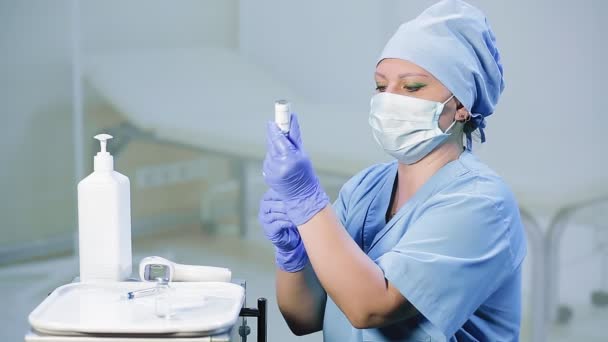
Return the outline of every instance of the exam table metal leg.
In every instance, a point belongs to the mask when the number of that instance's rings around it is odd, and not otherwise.
[[[257,322],[257,326],[258,342],[267,342],[267,303],[265,298],[258,298],[258,308],[259,316]]]
[[[259,298],[257,302],[257,308],[242,308],[239,316],[246,317],[257,317],[257,342],[267,342],[267,300],[264,298]],[[243,342],[246,342],[247,338],[246,337],[249,332],[242,331],[244,332],[239,331]]]

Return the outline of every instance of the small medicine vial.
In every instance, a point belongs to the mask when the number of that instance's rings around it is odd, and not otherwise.
[[[172,317],[173,313],[172,303],[173,299],[173,290],[170,286],[167,279],[157,278],[156,286],[155,301],[155,313],[157,317],[162,318],[169,319]]]
[[[275,102],[275,122],[282,132],[286,134],[289,132],[290,122],[290,117],[291,115],[290,110],[290,103],[285,100],[279,100]]]

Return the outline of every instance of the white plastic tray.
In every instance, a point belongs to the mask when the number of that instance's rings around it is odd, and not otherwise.
[[[25,342],[230,342],[231,340],[230,335],[224,334],[209,336],[193,337],[180,337],[176,335],[169,336],[163,335],[157,336],[153,335],[142,337],[139,335],[127,335],[123,336],[119,335],[89,335],[83,334],[76,336],[45,335],[41,333],[33,331],[29,331],[24,338]]]
[[[156,317],[154,296],[142,297],[130,300],[124,298],[127,292],[152,287],[154,283],[132,282],[118,282],[116,283],[75,283],[62,286],[53,291],[29,316],[29,323],[35,330],[48,334],[61,335],[84,334],[130,334],[139,335],[159,334],[187,336],[196,336],[218,334],[229,330],[237,321],[244,299],[244,288],[236,284],[220,282],[195,282],[171,283],[174,290],[172,296],[173,316],[168,319]]]

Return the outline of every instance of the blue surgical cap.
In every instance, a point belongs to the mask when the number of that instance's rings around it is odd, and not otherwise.
[[[414,19],[401,25],[385,46],[378,62],[387,58],[396,58],[412,62],[428,71],[448,88],[470,113],[473,129],[479,129],[482,144],[485,140],[485,117],[491,115],[504,88],[503,71],[499,52],[496,46],[495,36],[490,27],[485,16],[480,10],[461,0],[443,0],[430,7]],[[467,132],[467,148],[471,149],[472,145],[471,132]]]

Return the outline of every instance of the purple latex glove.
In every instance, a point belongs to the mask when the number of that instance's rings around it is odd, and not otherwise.
[[[273,121],[269,121],[267,127],[267,151],[263,166],[263,173],[265,181],[279,196],[285,205],[287,214],[291,221],[298,226],[305,223],[329,204],[329,199],[321,186],[310,161],[303,149],[297,116],[292,113],[289,134],[284,134]]]
[[[272,190],[268,190],[264,195],[261,201],[258,218],[263,228],[265,236],[275,245],[275,258],[277,266],[281,269],[287,272],[296,272],[302,270],[308,262],[308,257],[296,226],[290,221],[285,212],[285,206],[276,193]]]

